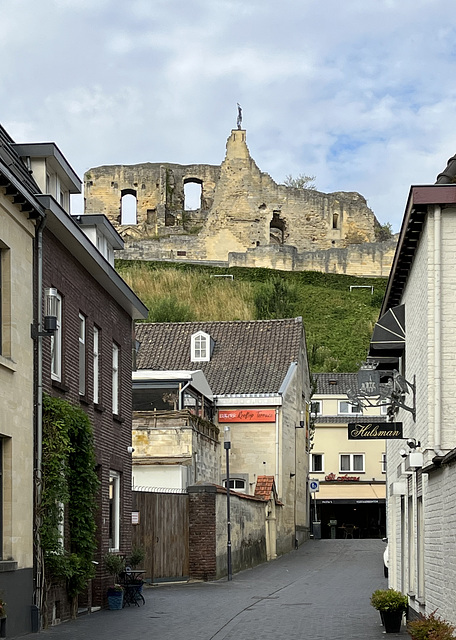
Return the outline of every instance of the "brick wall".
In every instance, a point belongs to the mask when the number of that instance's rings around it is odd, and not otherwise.
[[[44,240],[43,287],[56,287],[62,298],[62,383],[51,381],[50,362],[50,340],[43,338],[43,377],[44,391],[80,407],[87,413],[94,428],[97,470],[101,485],[98,496],[97,528],[98,548],[95,560],[100,563],[97,568],[97,575],[93,582],[93,605],[102,606],[105,602],[106,585],[112,580],[104,571],[101,560],[109,548],[109,470],[118,471],[121,475],[121,506],[120,553],[127,553],[131,546],[131,455],[126,451],[131,442],[131,426],[132,422],[131,395],[132,323],[129,316],[49,231],[45,229]],[[83,397],[79,395],[79,312],[86,316],[86,393]],[[99,328],[100,334],[100,401],[96,406],[93,401],[93,325]],[[119,399],[119,414],[115,417],[112,412],[112,346],[113,340],[120,348]],[[68,617],[64,589],[55,594],[55,599],[59,599],[62,618]]]
[[[188,487],[189,499],[189,574],[192,579],[211,580],[216,579],[216,505],[217,486],[213,485],[203,485],[199,486]]]

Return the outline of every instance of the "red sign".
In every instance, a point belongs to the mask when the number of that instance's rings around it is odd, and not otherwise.
[[[219,410],[218,417],[219,424],[228,422],[237,423],[273,422],[275,422],[275,409],[261,409],[257,410],[251,409],[244,409],[240,410]]]

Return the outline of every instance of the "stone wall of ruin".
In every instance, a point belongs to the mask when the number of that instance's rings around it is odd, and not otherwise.
[[[85,174],[85,213],[104,213],[127,243],[125,249],[118,257],[152,260],[192,260],[296,270],[314,270],[367,275],[388,275],[394,249],[375,242],[376,217],[362,196],[355,192],[339,192],[327,194],[311,189],[300,189],[278,184],[266,173],[261,171],[251,157],[246,142],[246,130],[235,129],[227,140],[225,159],[220,166],[147,163],[129,166],[104,166],[91,169]],[[185,186],[188,182],[201,185],[200,207],[195,210],[185,209]],[[122,209],[123,198],[126,194],[136,199],[136,224],[127,224]]]

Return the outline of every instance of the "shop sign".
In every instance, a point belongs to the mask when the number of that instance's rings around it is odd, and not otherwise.
[[[218,415],[218,423],[252,423],[271,422],[275,422],[276,416],[275,409],[241,409],[237,410],[219,410]]]
[[[357,440],[367,440],[402,439],[402,423],[400,422],[387,423],[386,421],[381,423],[348,423],[348,439]]]

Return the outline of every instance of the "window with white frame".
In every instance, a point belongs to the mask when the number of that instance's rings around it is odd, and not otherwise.
[[[6,246],[0,241],[0,355],[7,357],[11,357],[11,285],[10,252]]]
[[[362,414],[362,410],[361,406],[352,403],[344,400],[345,401],[339,401],[338,404],[338,413],[341,414]]]
[[[86,320],[85,316],[81,313],[79,313],[79,395],[86,395]]]
[[[380,405],[381,409],[381,415],[387,415],[389,405],[387,404],[382,404]]]
[[[311,456],[311,471],[314,472],[324,472],[324,454],[318,453],[312,453]]]
[[[113,414],[118,415],[119,413],[119,354],[120,348],[113,342],[112,349],[112,410]]]
[[[241,478],[230,478],[229,483],[229,488],[235,491],[241,492],[245,492],[246,490],[246,480],[245,480]],[[226,489],[228,483],[227,479],[223,479],[223,485]]]
[[[99,404],[99,349],[100,333],[98,328],[95,325],[93,328],[93,401],[95,404]]]
[[[62,381],[62,298],[58,292],[56,296],[57,315],[56,330],[50,339],[51,357],[51,378],[57,381]]]
[[[382,474],[385,474],[386,472],[386,453],[382,453],[381,466],[381,470]]]
[[[320,415],[322,412],[322,401],[320,400],[312,400],[311,403],[310,411],[312,415],[317,416],[315,415]]]
[[[364,454],[354,453],[350,453],[348,454],[340,454],[339,472],[364,472]]]
[[[109,551],[118,551],[120,548],[120,522],[121,516],[120,507],[121,503],[120,499],[121,477],[119,472],[110,470],[109,475]]]
[[[194,362],[210,361],[210,336],[206,333],[201,331],[192,335],[191,340],[191,361]]]

